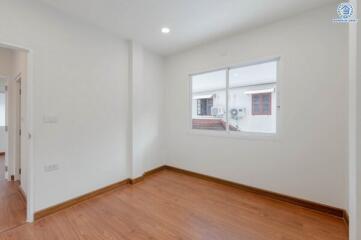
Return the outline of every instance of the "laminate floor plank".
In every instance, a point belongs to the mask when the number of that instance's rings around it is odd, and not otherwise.
[[[0,181],[0,232],[2,232],[24,224],[26,219],[26,203],[20,191],[20,187],[18,182],[10,181],[5,180],[7,179],[2,178]],[[4,166],[4,155],[0,155],[0,172],[5,170],[3,168]]]
[[[216,183],[181,174],[168,170],[163,170],[134,185],[124,186],[39,220],[32,224],[27,224],[0,234],[0,240],[50,240],[57,239],[65,240],[147,240],[151,239],[166,240],[194,239],[198,240],[234,240],[238,239],[251,240],[348,240],[347,227],[342,219],[290,204],[272,199],[253,193]]]

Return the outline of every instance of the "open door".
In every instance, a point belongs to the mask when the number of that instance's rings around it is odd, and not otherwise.
[[[1,84],[0,89],[3,112],[5,112],[5,116],[1,116],[0,133],[3,136],[0,136],[0,152],[5,152],[5,158],[4,165],[8,168],[5,172],[5,178],[8,180],[14,180],[19,182],[12,182],[6,183],[16,187],[25,199],[27,220],[28,222],[32,222],[34,218],[33,175],[33,149],[31,133],[32,129],[32,77],[33,65],[32,61],[33,57],[31,50],[12,45],[0,44],[0,50],[3,48],[12,52],[13,59],[11,61],[13,65],[9,71],[1,74],[0,75]],[[0,199],[0,213],[10,213],[8,208],[2,212],[1,207],[5,206],[4,199]],[[2,145],[1,137],[6,139]],[[22,207],[15,203],[16,207]],[[14,74],[18,74],[16,77]]]

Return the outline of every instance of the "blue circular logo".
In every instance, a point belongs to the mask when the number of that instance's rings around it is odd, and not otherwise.
[[[351,17],[353,13],[353,7],[350,3],[346,2],[344,3],[339,4],[337,8],[337,12],[340,18],[345,19],[347,19]]]

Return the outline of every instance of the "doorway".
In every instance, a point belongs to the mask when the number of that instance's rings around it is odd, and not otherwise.
[[[32,215],[28,204],[33,202],[28,198],[31,196],[29,176],[30,176],[27,166],[31,166],[29,161],[30,157],[27,146],[30,141],[28,133],[29,129],[28,125],[29,121],[27,106],[28,102],[26,87],[26,82],[28,78],[28,71],[29,67],[28,60],[28,51],[22,49],[11,47],[0,45],[0,196],[2,201],[0,205],[0,211],[5,214],[0,215],[0,232],[4,231],[22,224],[27,221],[32,221]]]

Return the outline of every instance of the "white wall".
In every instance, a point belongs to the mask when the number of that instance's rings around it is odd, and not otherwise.
[[[142,93],[138,98],[142,104],[139,110],[139,128],[137,129],[142,143],[139,143],[140,151],[143,153],[144,171],[148,171],[158,167],[164,165],[165,158],[164,139],[164,135],[167,130],[165,127],[164,110],[165,97],[164,68],[164,59],[144,49],[143,54],[143,59],[144,63],[143,68],[143,76]]]
[[[360,125],[361,121],[361,97],[360,93],[361,89],[361,71],[360,67],[361,59],[361,46],[360,42],[361,38],[361,23],[356,24],[349,24],[349,136],[349,157],[348,155],[349,163],[349,181],[348,198],[349,200],[348,209],[350,221],[350,240],[356,240],[361,239],[361,207],[360,203],[361,199],[361,134],[361,129]],[[361,8],[360,3],[354,0],[349,2],[351,2],[355,8],[354,14],[359,18],[360,8]]]
[[[33,136],[35,167],[35,209],[39,210],[129,177],[127,157],[127,140],[126,131],[128,123],[127,118],[128,102],[128,72],[127,43],[103,32],[98,29],[79,23],[73,19],[41,5],[34,1],[15,0],[0,0],[0,41],[24,46],[33,50],[34,76],[34,123]],[[59,164],[60,170],[53,172],[44,172],[44,165],[53,163]],[[54,124],[46,124],[42,121],[44,116],[55,116],[59,121]]]
[[[360,68],[361,62],[361,15],[360,17],[361,11],[361,3],[359,0],[357,3],[357,15],[359,19],[357,26],[357,63],[356,67],[357,73],[357,127],[358,125],[357,134],[357,184],[358,182],[357,189],[357,201],[358,205],[357,210],[357,218],[356,222],[357,228],[357,239],[361,239],[361,66]]]
[[[244,33],[216,42],[200,46],[189,51],[167,58],[165,66],[167,83],[166,104],[166,113],[168,134],[166,139],[168,151],[166,164],[261,188],[342,208],[346,208],[347,128],[347,66],[347,26],[332,23],[335,13],[336,4]],[[188,74],[222,67],[256,61],[281,56],[279,85],[281,108],[279,119],[281,126],[279,140],[253,140],[193,135],[188,132],[189,113],[188,82]]]
[[[163,126],[164,107],[163,103],[164,95],[163,70],[163,59],[160,57],[148,51],[135,42],[131,42],[130,47],[130,62],[131,66],[130,69],[131,74],[130,81],[131,86],[130,91],[132,94],[131,104],[132,112],[131,142],[130,151],[132,167],[132,178],[140,177],[144,172],[158,167],[164,164],[164,148],[162,148],[162,138],[165,130]]]
[[[13,75],[14,69],[14,51],[10,50],[11,49],[1,48],[0,46],[0,76],[7,77],[9,77]]]
[[[143,73],[145,77],[139,79],[142,85],[135,96],[144,106],[137,105],[134,111],[138,120],[135,125],[129,117],[134,94],[129,94],[128,90],[132,85],[129,72],[129,43],[96,27],[90,26],[32,0],[0,0],[0,43],[8,43],[27,48],[32,50],[33,74],[33,124],[32,137],[34,152],[35,210],[39,210],[133,176],[131,171],[132,159],[129,149],[131,138],[128,129],[132,126],[136,126],[140,136],[136,151],[142,161],[143,171],[163,164],[161,147],[161,121],[163,96],[162,58],[142,49]],[[45,173],[44,166],[57,163],[59,170]],[[44,120],[50,118],[53,124]]]

